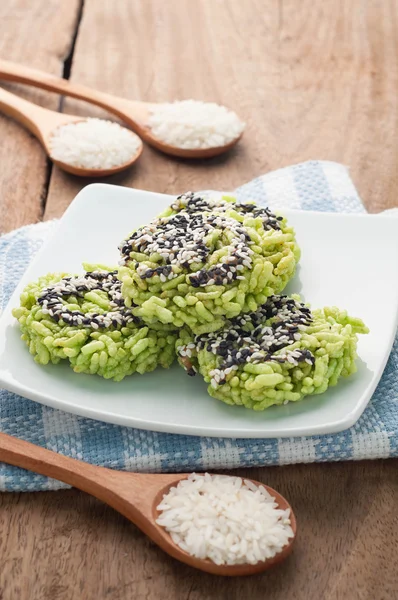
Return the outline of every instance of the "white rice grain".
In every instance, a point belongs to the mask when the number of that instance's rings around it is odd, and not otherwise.
[[[224,146],[238,138],[243,132],[245,125],[236,114],[225,107],[217,104],[193,100],[185,100],[172,103],[163,103],[155,105],[150,112],[148,124],[157,138],[172,146],[184,149],[203,149]]]
[[[190,554],[199,558],[208,558],[217,564],[255,564],[277,555],[294,535],[291,526],[289,510],[279,509],[274,499],[264,487],[255,485],[250,481],[235,477],[216,475],[206,475],[193,474],[169,490],[157,508],[161,512],[156,522],[167,530],[176,544]]]
[[[76,167],[91,169],[107,169],[123,165],[131,160],[137,153],[141,145],[141,139],[128,129],[110,121],[94,118],[89,118],[82,121],[61,126],[54,131],[49,140],[51,158]]]

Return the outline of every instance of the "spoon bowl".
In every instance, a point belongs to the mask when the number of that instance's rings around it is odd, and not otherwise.
[[[242,133],[232,141],[222,146],[198,149],[184,149],[168,145],[152,135],[150,128],[146,126],[139,130],[140,137],[150,145],[163,153],[173,156],[181,158],[206,159],[221,155],[234,147],[244,134]]]
[[[178,475],[176,480],[165,485],[156,495],[152,505],[154,522],[159,529],[159,533],[164,541],[165,546],[159,543],[158,544],[164,551],[181,561],[200,570],[216,575],[229,576],[244,576],[258,574],[282,562],[291,554],[297,531],[297,523],[292,508],[285,498],[272,488],[262,483],[252,479],[249,480],[257,486],[262,486],[274,497],[279,509],[285,510],[290,508],[290,515],[291,527],[294,535],[280,552],[270,559],[253,564],[219,565],[208,559],[199,559],[187,553],[174,543],[168,532],[155,522],[161,513],[157,508],[164,496],[169,492],[170,488],[175,486],[182,480],[187,478],[189,474]],[[178,550],[178,555],[173,554],[170,544]]]
[[[188,149],[175,146],[166,143],[154,135],[148,124],[151,109],[156,107],[156,103],[151,103],[132,101],[93,89],[20,64],[0,59],[0,79],[32,85],[50,91],[59,92],[64,95],[87,101],[103,108],[119,117],[147,143],[163,153],[178,157],[197,159],[214,157],[230,150],[242,137],[243,132],[232,141],[222,146],[206,148]]]
[[[137,526],[163,550],[176,559],[198,569],[212,574],[226,576],[243,576],[262,572],[281,562],[291,553],[297,530],[295,516],[289,504],[278,492],[259,482],[252,480],[254,484],[263,486],[274,497],[279,509],[290,509],[290,521],[294,535],[279,553],[270,559],[254,564],[218,565],[210,560],[197,558],[189,554],[176,545],[167,531],[155,522],[159,515],[157,507],[165,494],[182,480],[187,478],[190,474],[143,474],[123,472],[96,466],[64,456],[0,432],[0,461],[60,480],[92,495],[114,508]]]
[[[78,116],[69,115],[46,109],[35,104],[27,101],[1,88],[0,89],[0,110],[7,115],[12,117],[28,129],[41,143],[50,159],[60,168],[67,172],[78,176],[85,177],[96,178],[108,176],[122,171],[128,168],[138,160],[143,148],[141,139],[136,154],[129,159],[129,161],[111,168],[97,169],[75,166],[53,158],[51,147],[51,137],[56,130],[62,126],[86,121],[86,119]]]
[[[51,161],[57,166],[64,171],[76,176],[90,178],[98,178],[110,176],[121,172],[127,169],[135,163],[138,159],[142,152],[142,145],[132,159],[115,167],[104,169],[91,169],[80,167],[74,166],[70,164],[57,160],[50,156]]]

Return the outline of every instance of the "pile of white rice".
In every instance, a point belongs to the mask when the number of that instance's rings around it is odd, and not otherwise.
[[[192,100],[185,100],[172,103],[162,103],[155,106],[150,112],[148,124],[155,136],[167,144],[183,149],[201,149],[221,147],[237,139],[244,130],[245,125],[235,113],[218,104]]]
[[[137,153],[142,143],[139,137],[129,130],[116,123],[106,120],[94,118],[89,118],[80,122],[63,125],[55,130],[49,140],[51,158],[76,167],[91,169],[99,169],[103,170],[117,167],[129,162]]]
[[[211,560],[218,565],[253,564],[269,559],[278,554],[294,535],[291,527],[290,510],[280,510],[274,499],[264,487],[255,485],[250,481],[235,477],[216,475],[206,475],[193,474],[168,491],[157,508],[161,513],[156,522],[166,529],[175,543],[186,552],[198,558]]]

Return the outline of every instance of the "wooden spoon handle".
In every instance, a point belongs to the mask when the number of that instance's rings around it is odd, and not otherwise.
[[[55,129],[61,125],[78,121],[83,120],[82,118],[60,113],[44,108],[26,100],[0,87],[0,111],[16,120],[24,126],[46,146],[50,135]]]
[[[92,465],[85,462],[70,458],[0,432],[0,461],[62,481],[94,496],[111,506],[132,521],[153,539],[163,547],[161,538],[165,537],[160,530],[152,521],[152,504],[157,497],[160,502],[159,490],[187,476],[183,474],[148,474],[128,473]]]
[[[28,84],[50,91],[59,92],[64,95],[87,101],[103,108],[116,115],[130,125],[133,130],[139,131],[136,122],[124,111],[127,104],[130,110],[134,104],[139,111],[143,103],[136,103],[99,91],[90,88],[38,70],[5,60],[0,60],[0,79],[21,83]]]
[[[43,118],[46,113],[52,114],[52,111],[48,111],[45,109],[23,99],[1,88],[0,89],[0,109],[3,113],[19,122],[35,135],[36,137],[40,137],[40,129],[37,125],[37,121]]]
[[[103,468],[94,466],[84,462],[67,457],[41,447],[0,432],[0,461],[38,473],[46,476],[51,477],[87,492],[103,499],[103,487],[104,475],[106,470],[106,479],[113,475],[117,476],[118,472]]]
[[[115,492],[121,497],[128,499],[131,503],[135,501],[140,512],[151,514],[151,500],[162,487],[187,476],[183,474],[151,474],[129,473],[92,465],[88,463],[68,457],[6,434],[0,432],[0,461],[38,473],[61,481],[88,493],[109,504],[124,514],[126,514],[119,500],[115,500]]]

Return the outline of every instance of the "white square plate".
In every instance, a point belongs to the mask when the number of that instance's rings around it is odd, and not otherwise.
[[[66,364],[39,366],[33,361],[20,337],[19,328],[10,311],[19,304],[19,294],[27,283],[50,271],[80,272],[83,261],[116,265],[118,261],[118,244],[132,229],[145,223],[170,203],[171,196],[95,183],[84,188],[67,210],[54,234],[30,265],[0,320],[0,385],[11,391],[46,405],[87,417],[127,426],[180,434],[242,438],[272,438],[331,433],[345,429],[353,425],[363,412],[380,378],[391,348],[397,324],[398,294],[398,219],[386,216],[330,214],[289,210],[283,211],[295,228],[302,255],[300,268],[287,293],[298,292],[315,307],[336,305],[363,319],[372,332],[359,338],[358,373],[322,395],[308,398],[296,403],[271,408],[259,413],[240,407],[230,407],[208,396],[205,383],[199,377],[189,378],[177,364],[169,370],[159,370],[143,376],[135,375],[117,383],[89,375],[75,374]]]

